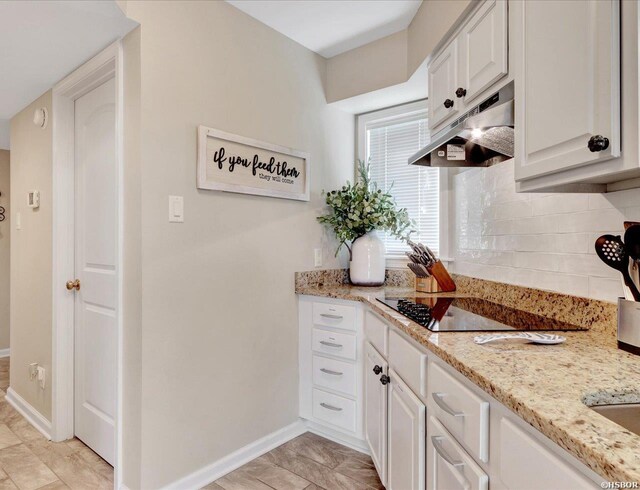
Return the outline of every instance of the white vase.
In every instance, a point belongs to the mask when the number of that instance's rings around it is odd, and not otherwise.
[[[385,275],[385,248],[384,244],[375,231],[371,231],[355,240],[352,245],[352,256],[349,271],[351,283],[355,285],[370,286],[379,286],[384,283]]]

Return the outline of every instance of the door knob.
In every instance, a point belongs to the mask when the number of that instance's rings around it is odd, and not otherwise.
[[[381,366],[377,365],[375,365],[373,369],[373,372],[377,375],[379,375],[382,371],[383,370]]]
[[[390,382],[390,377],[387,375],[382,375],[380,378],[380,380],[381,384],[386,385]]]
[[[77,279],[73,281],[67,281],[66,285],[66,289],[71,291],[75,289],[77,291],[81,290],[80,289],[80,281]]]
[[[444,107],[446,108],[450,108],[454,105],[454,101],[451,99],[446,99],[444,102]]]
[[[462,97],[466,96],[467,90],[461,87],[459,87],[456,91],[455,93],[458,98],[462,98]]]
[[[609,147],[609,139],[601,135],[595,135],[590,138],[588,142],[588,147],[591,152],[599,152],[604,150]]]

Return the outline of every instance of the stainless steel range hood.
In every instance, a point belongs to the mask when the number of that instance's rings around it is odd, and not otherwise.
[[[438,167],[475,167],[488,166],[512,158],[514,153],[514,120],[513,81],[505,86],[433,136],[430,144],[420,150],[409,158],[409,164]]]

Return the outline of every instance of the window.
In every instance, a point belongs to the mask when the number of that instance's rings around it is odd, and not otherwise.
[[[415,221],[417,230],[412,236],[412,240],[422,242],[431,248],[437,255],[440,251],[440,169],[409,165],[408,158],[430,141],[427,120],[426,100],[415,103],[363,115],[358,117],[359,158],[369,162],[371,179],[382,189],[391,193],[399,208],[406,208],[411,218]],[[386,247],[386,253],[389,258],[404,258],[404,252],[410,250],[406,243],[385,232],[382,237]]]

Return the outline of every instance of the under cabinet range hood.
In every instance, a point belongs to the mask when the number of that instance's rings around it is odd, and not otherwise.
[[[433,136],[430,143],[409,158],[409,164],[437,167],[481,167],[496,164],[513,157],[514,151],[514,88],[511,82],[470,110]]]

